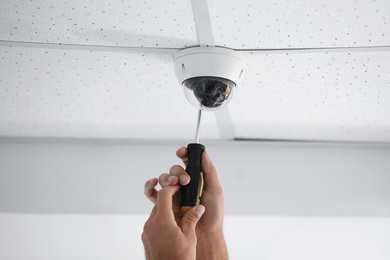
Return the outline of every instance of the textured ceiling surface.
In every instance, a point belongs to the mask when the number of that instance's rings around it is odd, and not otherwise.
[[[153,1],[100,1],[72,0],[62,1],[34,0],[29,1],[17,0],[0,0],[0,40],[40,42],[99,45],[119,45],[137,47],[176,47],[181,48],[192,45],[198,45],[196,31],[190,1],[157,0]]]
[[[300,139],[322,140],[375,141],[390,141],[390,52],[364,52],[360,53],[331,53],[248,55],[248,69],[242,85],[236,92],[236,96],[229,106],[236,136],[240,138]]]
[[[267,1],[248,0],[240,1],[231,1],[217,0],[210,2],[211,19],[215,33],[214,37],[217,45],[226,46],[237,49],[281,48],[320,47],[368,46],[389,45],[390,41],[390,1],[384,0],[327,0],[315,1],[305,0],[293,1],[289,0]]]
[[[358,0],[332,1],[254,1],[209,1],[210,20],[216,45],[239,49],[247,49],[248,67],[243,81],[239,86],[228,109],[235,138],[361,141],[390,142],[390,51],[385,51],[261,54],[256,49],[274,48],[390,46],[390,1],[365,1]],[[163,139],[193,139],[197,111],[189,105],[175,77],[171,56],[146,53],[122,53],[24,48],[3,46],[0,51],[0,136],[22,136],[96,138]],[[53,2],[41,0],[22,1],[0,0],[0,41],[10,41],[114,46],[165,48],[183,48],[200,44],[191,1],[122,1],[98,2],[73,0]],[[221,125],[213,113],[204,113],[201,132],[204,139],[219,139]]]
[[[132,54],[34,49],[1,47],[0,54],[1,73],[0,104],[1,118],[0,131],[2,135],[15,136],[55,137],[130,138],[155,139],[194,138],[197,112],[187,101],[174,75],[170,57],[150,54]],[[212,114],[204,114],[202,135],[212,138],[218,138],[219,134],[215,118]]]

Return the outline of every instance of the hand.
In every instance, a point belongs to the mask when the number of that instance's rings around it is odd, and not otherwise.
[[[223,235],[223,192],[214,167],[208,156],[207,152],[205,151],[202,156],[202,169],[205,180],[205,184],[201,200],[201,204],[205,206],[207,210],[202,218],[196,226],[196,232],[198,240],[197,249],[197,255],[198,259],[227,259],[226,245]],[[156,197],[157,191],[153,188],[157,185],[158,181],[162,187],[182,185],[187,185],[190,180],[189,176],[181,166],[176,165],[171,168],[169,174],[162,174],[159,179],[160,180],[154,179],[145,184],[145,194],[154,204],[156,201]],[[180,223],[181,219],[180,210],[180,195],[176,194],[173,198],[173,206],[172,208],[175,213],[175,218],[177,223]],[[188,159],[187,154],[187,149],[183,147],[176,152],[177,156],[183,160],[184,164],[187,164]]]
[[[197,239],[195,229],[198,222],[205,210],[204,206],[199,205],[186,212],[183,216],[179,225],[176,221],[172,209],[172,198],[180,189],[179,185],[166,187],[157,192],[156,203],[149,218],[145,224],[142,236],[142,240],[144,244],[146,257],[148,260],[159,259],[170,259],[175,260],[180,259],[189,259],[193,260],[196,259],[196,249]]]

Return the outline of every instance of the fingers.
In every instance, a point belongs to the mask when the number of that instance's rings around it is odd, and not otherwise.
[[[170,171],[170,175],[172,175],[178,177],[180,185],[187,185],[190,181],[190,177],[187,173],[182,167],[178,165],[174,165],[176,166],[171,167]]]
[[[186,165],[187,165],[188,159],[187,149],[186,147],[182,147],[180,148],[176,151],[176,155],[181,159],[182,159],[183,163]]]
[[[170,185],[177,185],[178,183],[182,185],[186,185],[190,182],[190,178],[189,176],[181,166],[177,165],[174,166],[170,168],[169,174],[165,173],[159,176],[159,183],[161,186],[163,188]]]
[[[197,205],[185,213],[185,214],[182,219],[181,226],[183,233],[188,234],[190,234],[195,233],[195,229],[196,225],[205,211],[205,207],[202,205]]]
[[[170,174],[165,173],[161,175],[160,174],[159,180],[160,181],[158,181],[161,187],[163,188],[170,185],[176,185],[178,182],[178,177],[170,175]]]
[[[172,218],[173,221],[174,219],[174,215],[172,209],[172,198],[174,194],[180,190],[180,186],[178,185],[174,185],[176,186],[168,186],[160,190],[159,191],[157,195],[157,215],[164,218]]]
[[[205,188],[213,192],[221,192],[222,194],[222,189],[220,184],[219,181],[216,170],[209,157],[207,151],[204,151],[202,155],[202,170],[204,175],[205,183]]]
[[[156,186],[158,182],[157,178],[152,178],[154,179],[148,180],[145,184],[144,189],[144,193],[149,200],[153,202],[152,203],[156,204],[157,200],[157,193],[158,193],[154,186]]]

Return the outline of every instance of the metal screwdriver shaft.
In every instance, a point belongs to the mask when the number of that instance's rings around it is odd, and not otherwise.
[[[201,110],[199,110],[198,115],[197,125],[195,139],[195,143],[199,143],[199,131],[200,127],[201,115]]]

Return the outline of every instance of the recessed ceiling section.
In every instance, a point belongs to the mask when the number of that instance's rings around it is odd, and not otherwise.
[[[247,55],[249,65],[243,81],[229,106],[236,138],[263,139],[333,140],[342,141],[367,141],[390,142],[390,52],[365,52],[363,53],[271,54],[255,54]]]
[[[60,1],[34,0],[28,1],[16,0],[14,1],[1,1],[0,16],[0,39],[10,41],[43,42],[71,44],[99,45],[141,47],[161,47],[182,48],[198,44],[195,26],[190,1],[155,0],[151,1],[98,1],[74,0]]]
[[[335,0],[307,1],[291,1],[287,0],[279,1],[270,0],[260,1],[256,0],[234,1],[215,0],[209,2],[215,42],[218,45],[238,49],[289,48],[346,47],[390,45],[390,1],[384,0],[369,1],[365,0],[349,0],[339,1]]]
[[[0,136],[60,137],[83,138],[171,139],[194,139],[197,114],[197,110],[191,106],[185,97],[182,89],[175,76],[171,56],[152,54],[140,54],[34,49],[10,47],[0,47],[0,118]],[[220,137],[214,113],[203,113],[201,138],[213,139]]]

